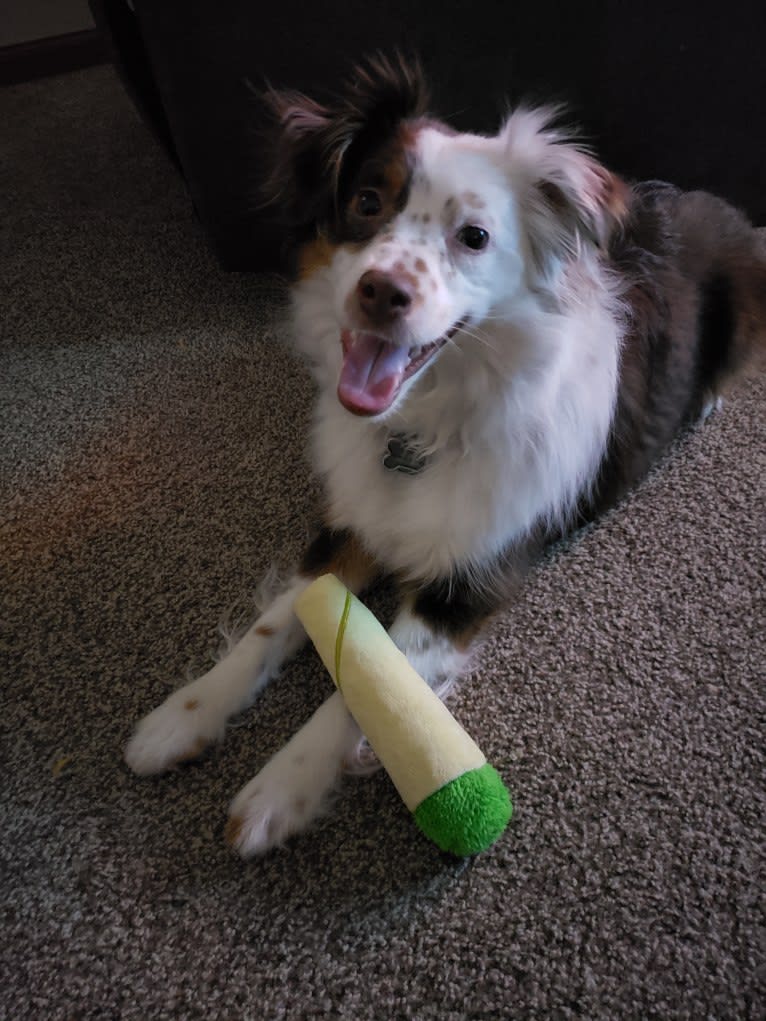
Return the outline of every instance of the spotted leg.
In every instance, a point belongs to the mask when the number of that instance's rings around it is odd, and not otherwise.
[[[349,533],[324,530],[309,548],[300,571],[251,626],[230,652],[208,672],[171,694],[160,706],[139,722],[125,749],[125,761],[139,775],[153,774],[200,755],[208,745],[222,738],[229,719],[248,705],[263,688],[280,670],[283,663],[301,647],[306,635],[293,611],[294,601],[313,578],[326,571],[333,571],[355,590],[366,583],[373,573],[372,561],[361,551]]]

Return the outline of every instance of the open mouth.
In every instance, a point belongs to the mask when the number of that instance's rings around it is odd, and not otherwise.
[[[396,345],[374,334],[358,331],[342,330],[341,341],[343,348],[343,362],[337,390],[339,400],[348,411],[361,416],[372,416],[380,414],[390,408],[405,382],[423,367],[447,342],[459,328],[459,322],[435,341],[423,346],[408,348]]]

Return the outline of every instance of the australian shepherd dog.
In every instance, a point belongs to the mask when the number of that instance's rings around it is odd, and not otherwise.
[[[268,189],[282,218],[293,271],[292,303],[294,338],[317,382],[311,448],[326,500],[323,525],[293,576],[269,599],[252,625],[209,672],[178,690],[139,723],[127,746],[126,761],[137,774],[152,774],[195,756],[223,736],[228,719],[246,707],[305,640],[292,603],[315,576],[331,571],[357,593],[381,575],[395,579],[402,596],[390,635],[429,684],[442,693],[463,673],[489,619],[511,603],[528,567],[548,545],[615,504],[682,432],[718,405],[725,384],[762,349],[766,314],[766,245],[740,212],[706,192],[685,193],[665,182],[626,183],[560,127],[556,109],[524,107],[512,111],[496,135],[461,134],[430,115],[422,73],[401,59],[376,58],[357,68],[333,104],[321,105],[299,93],[269,92],[275,139]],[[225,834],[243,856],[264,852],[307,827],[323,809],[343,767],[365,758],[360,732],[336,692],[234,799]]]

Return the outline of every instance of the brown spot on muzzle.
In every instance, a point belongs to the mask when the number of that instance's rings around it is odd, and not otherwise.
[[[418,282],[417,278],[408,268],[405,262],[401,260],[397,260],[392,267],[392,271],[398,281],[409,288],[413,292],[417,292],[418,286]]]

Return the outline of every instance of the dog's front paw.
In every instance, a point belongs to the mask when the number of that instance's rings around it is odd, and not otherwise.
[[[264,853],[284,843],[287,838],[305,829],[324,810],[339,771],[329,763],[309,756],[290,755],[285,748],[273,758],[254,779],[241,790],[232,803],[224,838],[241,856],[246,857]]]
[[[124,758],[129,767],[138,775],[148,775],[161,772],[175,765],[198,757],[209,745],[222,738],[225,722],[216,706],[195,693],[191,685],[176,692],[156,709],[138,723],[125,749]]]

